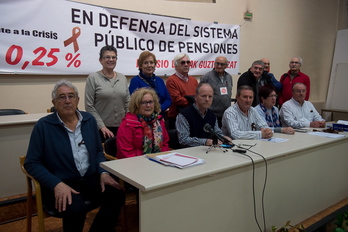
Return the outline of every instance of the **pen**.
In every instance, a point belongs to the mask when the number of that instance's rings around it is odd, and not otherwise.
[[[163,165],[167,165],[153,158],[148,158],[149,160]]]

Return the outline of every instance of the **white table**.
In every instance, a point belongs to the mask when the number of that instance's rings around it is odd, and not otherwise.
[[[30,137],[32,130],[36,122],[42,117],[48,115],[48,113],[39,113],[35,114],[28,114],[16,115],[0,116],[0,145],[1,149],[0,154],[0,168],[1,172],[0,179],[0,183],[1,189],[0,194],[0,198],[3,198],[20,194],[26,193],[26,186],[25,177],[21,170],[19,162],[19,157],[22,155],[26,155]]]
[[[207,147],[196,147],[178,150],[178,152],[205,159],[205,164],[184,169],[180,169],[164,166],[148,160],[143,156],[101,163],[102,167],[138,188],[140,193],[140,232],[168,232],[187,231],[191,232],[232,231],[259,231],[254,219],[253,210],[252,185],[252,167],[250,159],[240,154],[231,152],[225,153],[216,148],[206,154]],[[261,154],[268,160],[268,179],[265,194],[265,209],[267,232],[274,225],[279,227],[289,220],[295,224],[305,219],[343,199],[348,196],[348,186],[345,181],[348,174],[348,138],[336,139],[326,138],[298,132],[294,135],[275,134],[276,137],[291,139],[282,143],[274,143],[258,140],[239,140],[234,143],[257,144],[252,150]],[[255,188],[258,223],[263,227],[261,204],[261,196],[265,171],[265,165],[262,158],[250,152],[246,152],[255,160]]]

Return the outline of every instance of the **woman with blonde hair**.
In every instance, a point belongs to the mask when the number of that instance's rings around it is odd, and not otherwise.
[[[164,119],[159,114],[161,110],[158,96],[154,90],[150,88],[140,88],[131,94],[130,102],[128,107],[129,111],[123,119],[117,134],[117,153],[116,157],[120,159],[125,158],[143,155],[144,154],[155,153],[169,150],[169,144],[168,146],[169,137],[165,125]]]

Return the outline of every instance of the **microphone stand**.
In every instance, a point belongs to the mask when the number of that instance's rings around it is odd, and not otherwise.
[[[218,145],[218,141],[216,137],[214,136],[212,139],[212,145],[207,149],[206,154],[208,154],[211,149],[216,147]]]

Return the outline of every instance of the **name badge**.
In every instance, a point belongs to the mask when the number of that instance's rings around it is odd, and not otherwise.
[[[228,94],[227,87],[220,87],[220,94],[223,95],[227,95]]]

